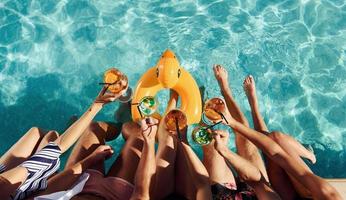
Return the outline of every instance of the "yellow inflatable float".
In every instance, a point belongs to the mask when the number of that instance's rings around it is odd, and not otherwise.
[[[156,66],[152,67],[141,77],[137,85],[133,96],[131,109],[133,121],[137,121],[141,118],[141,114],[136,105],[140,102],[143,97],[151,96],[155,96],[157,92],[163,89],[172,89],[176,91],[181,98],[181,106],[179,109],[183,111],[186,115],[188,124],[199,123],[201,118],[202,112],[202,106],[201,95],[197,84],[193,77],[184,69],[180,65],[174,53],[170,50],[166,50],[162,55]],[[158,116],[157,112],[154,116]]]

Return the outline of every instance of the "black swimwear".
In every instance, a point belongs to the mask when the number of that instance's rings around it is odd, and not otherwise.
[[[250,186],[243,182],[237,182],[237,186],[232,188],[225,185],[219,184],[215,184],[211,186],[212,195],[214,200],[257,200],[257,198],[255,194],[253,189]]]

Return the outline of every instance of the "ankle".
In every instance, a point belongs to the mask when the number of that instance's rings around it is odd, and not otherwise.
[[[224,93],[230,92],[231,90],[228,84],[229,83],[222,83],[218,84],[220,85],[221,92]]]
[[[259,112],[259,108],[258,103],[257,101],[250,101],[249,99],[249,104],[252,111]]]

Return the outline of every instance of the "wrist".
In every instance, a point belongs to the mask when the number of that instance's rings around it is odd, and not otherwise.
[[[229,85],[227,84],[222,84],[220,87],[221,93],[224,94],[228,94],[230,90]]]
[[[82,166],[87,168],[95,163],[95,159],[93,155],[92,154],[90,155],[83,160],[82,160],[81,164],[84,165]]]
[[[83,159],[83,160],[78,162],[71,167],[70,170],[72,170],[74,174],[78,174],[82,173],[88,169],[93,163],[89,158],[88,156],[87,158]]]
[[[233,117],[228,117],[230,116],[226,117],[227,121],[226,124],[231,127],[233,127],[234,126],[236,121],[235,121]]]
[[[227,152],[228,148],[224,146],[217,148],[217,151],[222,155],[223,155]]]
[[[155,142],[155,140],[148,140],[144,139],[143,146],[145,147],[149,147],[154,146]]]
[[[104,103],[95,102],[94,101],[90,107],[90,110],[93,111],[97,111],[97,112],[101,110],[103,107]]]

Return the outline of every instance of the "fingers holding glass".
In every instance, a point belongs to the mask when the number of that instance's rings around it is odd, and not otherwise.
[[[141,115],[145,117],[153,115],[157,110],[158,108],[158,102],[155,97],[151,96],[146,96],[141,99],[141,100],[138,104],[138,109]]]

